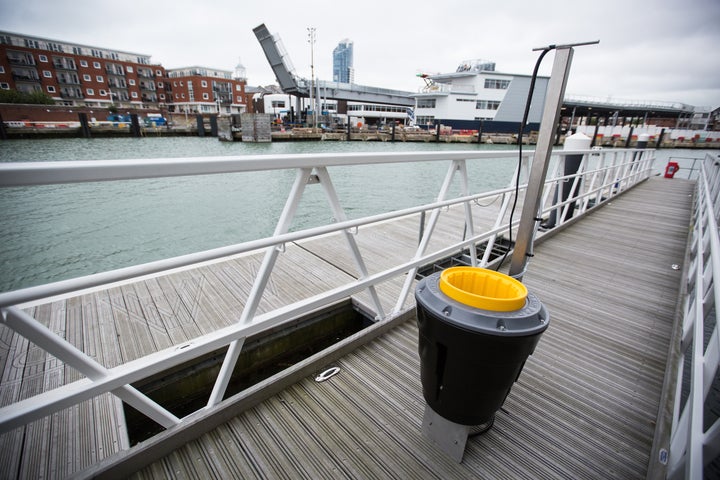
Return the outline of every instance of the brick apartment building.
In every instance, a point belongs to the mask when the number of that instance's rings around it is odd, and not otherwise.
[[[214,69],[198,66],[168,69],[165,84],[170,90],[170,97],[168,103],[169,109],[174,112],[213,113],[229,114],[245,112],[247,103],[245,93],[245,78],[234,76],[232,71]]]
[[[145,109],[192,113],[242,113],[246,110],[245,78],[233,78],[232,72],[201,67],[194,67],[166,70],[161,64],[152,62],[150,55],[127,52],[77,44],[8,32],[0,31],[0,89],[13,89],[26,93],[43,92],[51,96],[58,105],[95,108],[114,106],[120,109]]]

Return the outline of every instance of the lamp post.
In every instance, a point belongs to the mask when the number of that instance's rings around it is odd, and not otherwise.
[[[311,57],[311,78],[310,101],[310,105],[313,110],[312,121],[312,127],[315,128],[315,121],[317,113],[313,97],[314,83],[314,45],[316,38],[316,29],[313,27],[308,27],[308,41],[310,45]]]

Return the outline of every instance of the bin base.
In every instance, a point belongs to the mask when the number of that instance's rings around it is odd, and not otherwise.
[[[422,429],[423,435],[433,443],[437,447],[457,462],[461,464],[469,432],[471,427],[466,425],[457,424],[439,415],[427,404],[424,413]]]
[[[469,426],[455,423],[443,417],[436,412],[426,403],[424,413],[422,429],[423,436],[430,440],[433,444],[457,462],[461,464],[468,438],[484,434],[493,427],[495,415],[487,422],[481,425],[475,426]]]

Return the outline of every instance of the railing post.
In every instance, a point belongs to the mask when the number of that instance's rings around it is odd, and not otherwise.
[[[421,258],[427,247],[437,222],[440,212],[440,208],[437,208],[432,211],[428,224],[425,228],[414,257],[416,259]],[[402,289],[394,309],[392,313],[399,313],[402,309],[416,275],[418,268],[414,267],[408,272]],[[447,172],[439,193],[437,199],[438,202],[445,200],[452,182],[455,172],[459,169],[458,161],[453,160]]]
[[[277,246],[269,246],[267,250],[242,313],[238,322],[244,324],[249,323],[254,316],[268,281],[279,252]],[[311,168],[301,168],[297,170],[296,178],[276,227],[274,236],[286,233],[289,229],[296,212],[300,200],[311,175]],[[241,351],[244,339],[240,339],[231,343],[227,352],[209,399],[207,406],[211,407],[217,404],[222,400],[232,375],[233,370]]]
[[[503,198],[498,215],[493,226],[493,230],[496,230],[501,225],[506,212],[515,193],[515,192],[503,194]],[[485,268],[488,264],[490,260],[490,255],[498,235],[494,234],[488,239],[483,256],[480,263],[481,267]],[[522,162],[515,167],[515,168],[510,185],[510,187],[514,187],[517,191],[520,180],[520,176],[522,169]]]
[[[318,167],[315,171],[317,172],[320,182],[324,189],[329,203],[336,221],[341,222],[346,221],[347,217],[339,202],[339,198],[330,178],[327,168],[323,167]],[[364,280],[368,275],[368,271],[356,241],[352,235],[348,230],[344,230],[343,233],[350,249],[357,268],[360,273],[359,278]],[[378,320],[384,318],[384,313],[380,299],[374,286],[368,288],[376,310],[376,316]]]
[[[469,192],[468,177],[466,160],[458,161],[458,168],[461,174],[461,196],[468,196]],[[474,225],[472,213],[472,208],[469,202],[465,202],[464,205],[466,221],[466,231],[470,237],[474,237]],[[477,266],[477,252],[475,243],[469,244],[469,250],[472,266]]]

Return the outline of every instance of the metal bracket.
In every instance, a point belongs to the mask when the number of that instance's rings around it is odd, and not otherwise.
[[[471,427],[464,425],[458,424],[446,419],[435,412],[430,406],[426,404],[424,414],[422,428],[423,435],[433,443],[437,447],[458,463],[462,461],[469,432]]]

